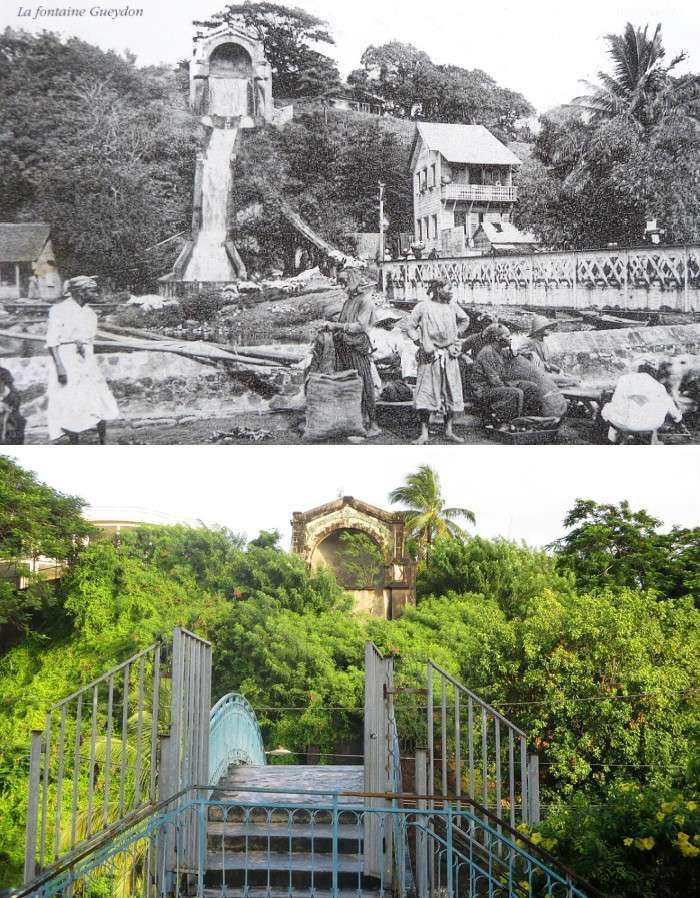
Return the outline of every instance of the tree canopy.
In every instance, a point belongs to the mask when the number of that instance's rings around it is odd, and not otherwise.
[[[290,98],[320,94],[339,83],[339,74],[335,62],[314,48],[319,44],[331,45],[335,43],[326,22],[298,7],[289,7],[275,2],[253,2],[247,0],[243,3],[227,4],[224,9],[203,20],[197,20],[193,23],[206,31],[219,28],[223,25],[242,26],[252,32],[263,44],[265,55],[271,66],[274,92],[276,96]]]
[[[448,507],[442,494],[439,477],[436,471],[428,465],[421,465],[416,472],[408,475],[404,483],[390,492],[389,499],[392,503],[400,503],[409,507],[404,512],[408,540],[414,542],[418,557],[425,558],[437,539],[449,536],[463,536],[464,532],[456,521],[461,518],[473,525],[476,521],[474,513],[466,508]]]
[[[554,545],[559,568],[573,572],[578,585],[586,589],[604,587],[637,588],[656,592],[662,599],[689,596],[700,598],[700,528],[673,528],[666,533],[661,530],[662,522],[642,510],[634,512],[626,501],[619,504],[598,504],[591,500],[578,500],[564,520],[564,525],[572,529]]]
[[[675,78],[669,72],[686,56],[679,54],[665,67],[660,25],[649,39],[646,28],[636,28],[628,23],[623,35],[607,35],[614,74],[600,73],[601,84],[568,106],[543,116],[532,156],[519,171],[519,200],[514,213],[517,225],[535,232],[545,245],[555,248],[587,248],[613,243],[630,246],[641,242],[647,219],[657,219],[669,244],[693,243],[700,240],[700,136],[697,119],[700,108],[700,75],[690,74]]]
[[[347,79],[350,84],[364,87],[386,100],[395,116],[427,120],[484,125],[502,140],[511,140],[529,133],[523,120],[534,114],[534,109],[520,93],[500,87],[491,76],[479,69],[468,70],[455,65],[436,65],[425,52],[407,43],[392,41],[378,46],[370,45],[363,54],[360,68],[353,71]]]
[[[74,562],[82,551],[85,539],[96,532],[94,527],[82,517],[83,501],[76,497],[65,496],[42,483],[30,472],[22,468],[7,457],[0,457],[0,651],[18,638],[32,626],[48,626],[47,615],[55,603],[52,589],[31,573],[28,563],[43,556],[65,566]],[[22,589],[18,589],[17,580],[21,575],[27,583]]]
[[[0,90],[4,99],[0,113],[0,167],[9,174],[0,185],[0,218],[4,220],[46,220],[52,227],[52,242],[64,274],[95,272],[119,285],[132,284],[142,286],[167,270],[173,247],[160,252],[152,247],[188,227],[196,146],[193,123],[184,106],[184,98],[175,72],[166,68],[137,68],[132,55],[120,56],[75,38],[62,39],[49,31],[34,35],[8,29],[0,36]]]

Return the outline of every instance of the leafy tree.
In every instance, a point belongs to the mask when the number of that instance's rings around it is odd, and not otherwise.
[[[658,218],[668,243],[693,242],[700,238],[698,211],[700,207],[700,133],[697,128],[700,79],[696,74],[675,78],[668,73],[685,56],[681,54],[666,68],[659,26],[650,40],[646,31],[628,24],[623,36],[608,35],[615,66],[615,75],[601,75],[603,85],[586,98],[580,98],[564,111],[543,117],[532,157],[519,172],[519,201],[513,218],[520,227],[533,230],[546,246],[557,248],[598,247],[607,243],[636,244],[643,239],[645,219]]]
[[[227,4],[224,9],[205,20],[194,21],[195,25],[207,30],[219,28],[223,25],[241,26],[253,32],[263,44],[265,55],[272,68],[273,90],[277,96],[289,98],[320,94],[330,86],[339,83],[338,70],[333,60],[314,49],[315,44],[333,45],[334,41],[327,29],[326,22],[297,7],[289,7],[275,2],[251,2],[247,0],[243,3]]]
[[[365,51],[361,59],[361,68],[351,73],[347,81],[378,94],[386,100],[394,114],[402,117],[484,125],[502,140],[511,140],[521,135],[521,120],[533,114],[534,110],[521,94],[500,87],[492,77],[479,69],[469,70],[453,65],[435,65],[426,53],[409,44],[393,41],[379,46],[371,45]]]
[[[6,457],[0,457],[0,652],[21,633],[26,633],[31,626],[49,626],[47,612],[59,603],[53,585],[42,583],[36,575],[31,575],[27,562],[35,560],[42,556],[53,559],[59,564],[70,565],[76,561],[86,539],[97,531],[82,516],[83,501],[78,498],[64,495],[42,483],[33,474]],[[17,584],[20,576],[26,578],[28,586],[19,590]]]
[[[557,801],[549,810],[538,832],[530,835],[606,894],[629,898],[675,898],[687,890],[688,883],[694,881],[700,849],[700,807],[694,781],[686,780],[677,786],[643,787],[632,779],[614,784],[606,793],[603,801],[593,800],[582,794],[577,794],[568,802]]]
[[[402,503],[408,506],[405,516],[407,530],[410,538],[415,540],[418,556],[423,558],[427,556],[437,538],[453,535],[463,535],[463,530],[454,520],[462,517],[473,525],[476,520],[473,512],[468,509],[459,507],[446,507],[441,491],[439,478],[436,471],[427,465],[421,465],[415,473],[408,475],[403,485],[392,490],[389,495],[389,500],[393,503]]]
[[[574,574],[579,587],[586,590],[613,587],[652,590],[662,598],[700,595],[700,529],[673,528],[667,533],[660,532],[661,522],[643,510],[633,511],[626,501],[617,505],[596,503],[591,500],[578,500],[563,522],[571,531],[554,544],[559,567]]]
[[[368,535],[360,531],[344,531],[340,537],[341,548],[338,557],[340,568],[335,574],[341,582],[352,587],[370,589],[378,584],[383,570],[384,560],[380,547]]]
[[[536,596],[546,589],[555,589],[565,594],[573,590],[573,578],[565,571],[559,571],[557,561],[548,554],[503,539],[489,540],[478,537],[465,539],[453,537],[437,540],[432,549],[427,563],[418,566],[417,591],[419,601],[429,596],[444,596],[451,593],[462,595],[473,593],[491,596],[501,608],[509,614],[521,613]]]
[[[35,36],[8,29],[0,37],[0,90],[6,99],[0,112],[0,157],[8,166],[8,177],[0,187],[0,217],[6,220],[47,220],[52,227],[52,238],[62,271],[66,273],[94,272],[116,284],[143,287],[170,267],[172,249],[151,249],[158,242],[188,228],[196,146],[193,121],[186,112],[176,73],[165,68],[136,68],[134,58],[105,51],[74,38],[63,41],[48,31]]]
[[[354,249],[351,233],[376,229],[376,182],[382,178],[386,183],[386,212],[394,228],[398,230],[407,225],[406,212],[412,208],[410,178],[407,174],[409,148],[406,139],[393,128],[388,120],[338,117],[330,114],[327,122],[321,113],[301,116],[281,131],[267,130],[246,134],[237,159],[235,206],[240,209],[235,237],[246,260],[253,268],[278,267],[291,268],[296,238],[280,209],[285,201],[331,244],[351,253]]]

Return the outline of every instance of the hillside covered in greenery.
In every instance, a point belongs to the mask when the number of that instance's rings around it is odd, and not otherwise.
[[[258,710],[267,746],[285,745],[301,763],[309,749],[332,754],[361,737],[364,642],[369,639],[395,657],[399,686],[423,687],[426,661],[430,657],[524,728],[540,751],[544,821],[535,836],[610,895],[677,896],[698,852],[698,803],[691,787],[698,774],[697,737],[698,597],[698,531],[676,529],[666,534],[650,516],[626,508],[582,502],[571,512],[568,535],[548,553],[510,542],[457,535],[431,540],[419,566],[418,605],[395,622],[350,613],[351,601],[325,569],[312,573],[301,559],[280,549],[274,532],[247,543],[229,531],[181,527],[145,527],[111,539],[96,536],[80,515],[81,500],[61,496],[4,457],[0,462],[0,564],[45,553],[66,561],[68,573],[54,585],[36,583],[19,592],[9,580],[0,581],[0,864],[3,886],[17,881],[21,864],[30,729],[42,725],[44,708],[180,624],[207,637],[214,643],[213,697],[241,691]],[[409,701],[400,704],[400,726],[422,744],[425,714]],[[668,566],[668,541],[673,544],[673,566]]]

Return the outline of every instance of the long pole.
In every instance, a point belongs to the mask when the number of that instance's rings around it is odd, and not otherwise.
[[[380,277],[382,293],[384,293],[384,275],[383,264],[385,256],[384,223],[384,201],[385,183],[378,181],[379,191],[379,251]]]

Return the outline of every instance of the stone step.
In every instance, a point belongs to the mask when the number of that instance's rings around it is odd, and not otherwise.
[[[268,765],[260,767],[246,766],[232,769],[220,780],[213,797],[225,800],[232,798],[239,802],[266,805],[274,804],[295,805],[301,804],[317,807],[331,804],[333,792],[351,791],[360,792],[364,789],[364,769],[362,765]],[[341,804],[361,804],[361,799],[342,797],[338,798]],[[322,795],[302,795],[305,790],[324,791]],[[250,792],[251,788],[269,790],[265,792]],[[276,791],[280,789],[291,790],[292,794]]]
[[[277,853],[302,852],[332,853],[333,849],[333,827],[328,824],[315,825],[303,824],[290,825],[285,821],[275,821],[264,824],[229,822],[209,822],[207,829],[207,845],[212,851],[225,850],[229,852],[260,851],[272,851]],[[336,831],[336,840],[337,851],[342,854],[362,853],[364,836],[364,827],[360,824],[340,824]]]
[[[260,851],[238,852],[209,851],[206,856],[206,867],[208,871],[236,870],[289,871],[298,871],[322,873],[333,871],[333,860],[330,856],[299,852],[293,853]],[[363,870],[363,856],[359,854],[337,854],[337,870],[343,873],[357,873]]]
[[[267,823],[220,821],[210,821],[207,826],[207,835],[218,837],[226,836],[249,837],[263,837],[282,838],[287,837],[312,839],[333,839],[333,826],[326,824],[294,823],[290,825],[279,821],[273,821]],[[364,828],[362,824],[350,824],[340,823],[337,828],[337,839],[353,839],[361,842],[364,836]]]
[[[205,888],[203,892],[204,898],[333,898],[333,891],[314,889],[313,891],[301,889],[293,889],[268,887],[250,887],[246,889],[242,888],[225,887],[216,889]],[[359,898],[380,898],[380,890],[367,888],[362,887]],[[337,898],[358,898],[358,889],[339,890],[336,893]]]

